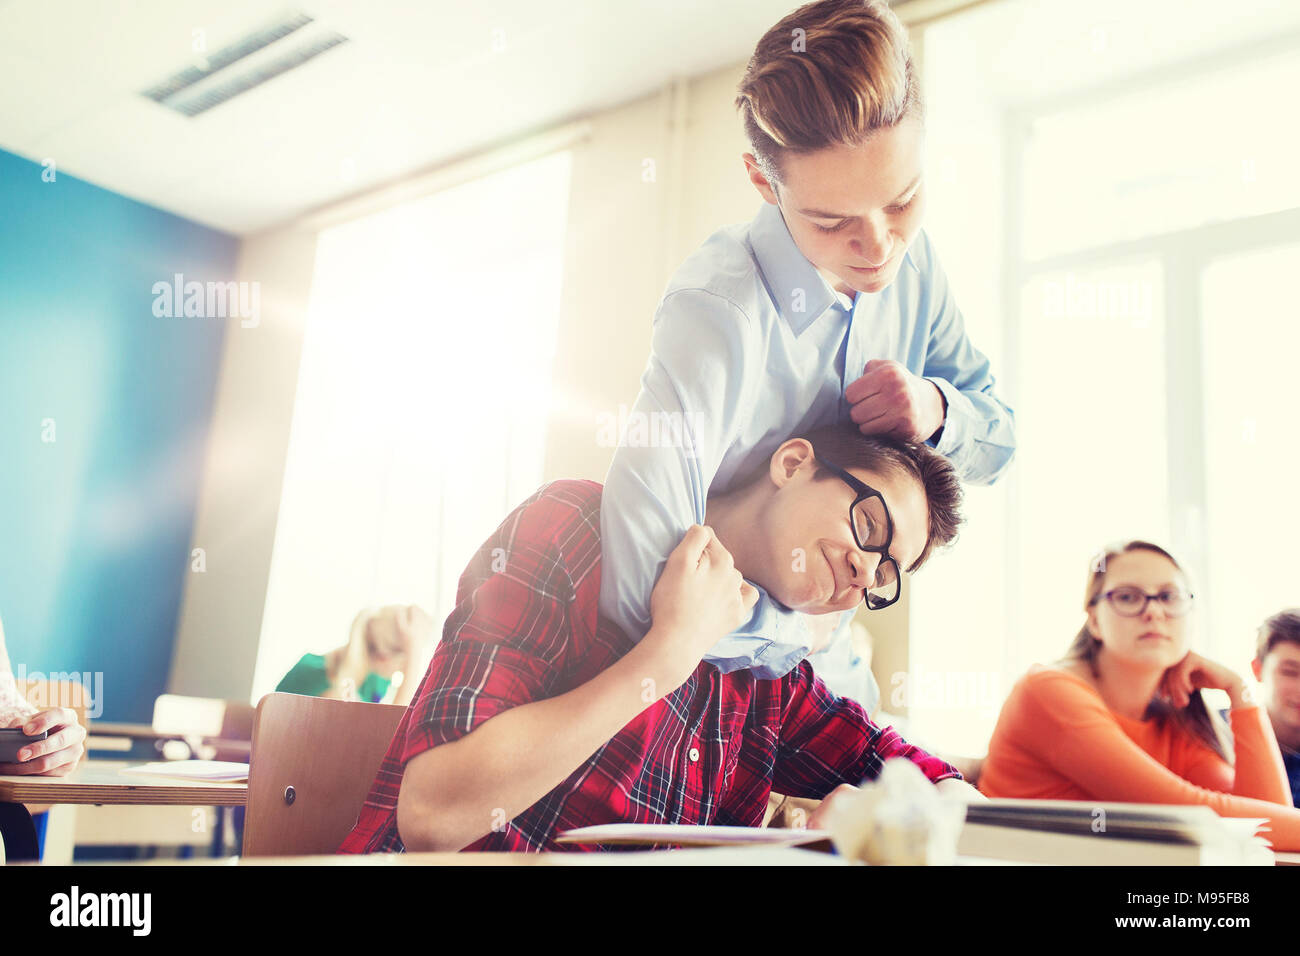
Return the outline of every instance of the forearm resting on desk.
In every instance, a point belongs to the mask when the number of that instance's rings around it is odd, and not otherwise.
[[[643,640],[612,666],[577,688],[554,698],[523,704],[491,718],[465,736],[416,756],[406,765],[397,805],[398,829],[405,847],[412,851],[455,851],[463,848],[527,809],[556,787],[597,750],[658,698],[644,699],[644,681],[649,677],[664,694],[675,687],[651,640]]]

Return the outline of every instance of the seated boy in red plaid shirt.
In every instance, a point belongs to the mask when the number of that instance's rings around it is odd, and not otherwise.
[[[725,674],[700,658],[715,642],[748,619],[757,596],[751,581],[788,607],[815,615],[896,601],[901,569],[916,570],[936,546],[952,541],[959,521],[960,485],[947,460],[926,446],[862,436],[849,424],[823,428],[783,443],[753,480],[707,500],[706,526],[692,526],[669,558],[652,593],[652,627],[636,642],[597,614],[601,564],[599,483],[579,480],[552,481],[515,509],[481,547],[462,576],[441,643],[396,733],[356,824],[339,851],[582,849],[554,843],[562,830],[611,822],[761,825],[771,792],[817,799],[875,776],[889,757],[910,758],[938,787],[975,794],[953,766],[906,743],[891,729],[874,726],[857,702],[831,694],[805,661],[779,680],[757,680],[746,669]]]

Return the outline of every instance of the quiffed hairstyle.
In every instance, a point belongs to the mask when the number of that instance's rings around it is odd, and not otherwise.
[[[928,524],[926,544],[917,560],[906,570],[910,573],[920,568],[935,548],[949,545],[955,540],[962,518],[960,511],[963,494],[960,482],[949,460],[924,444],[906,442],[886,436],[863,436],[853,423],[845,423],[818,428],[793,436],[807,441],[812,445],[814,466],[813,480],[839,480],[835,473],[817,466],[817,458],[824,455],[827,461],[845,470],[864,469],[880,473],[904,474],[919,481],[926,495],[928,511]]]
[[[1273,615],[1262,624],[1257,634],[1256,660],[1262,662],[1279,642],[1290,642],[1300,646],[1300,608],[1292,608]]]
[[[735,102],[752,149],[762,172],[773,185],[783,182],[782,161],[787,154],[812,152],[834,145],[858,146],[878,129],[892,127],[911,114],[922,118],[923,106],[907,34],[894,13],[880,0],[822,0],[804,5],[778,22],[759,40],[739,87]]]

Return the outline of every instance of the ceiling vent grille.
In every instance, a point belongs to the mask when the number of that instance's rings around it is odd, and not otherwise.
[[[315,21],[305,14],[295,14],[226,46],[206,57],[204,63],[196,64],[178,72],[142,92],[143,96],[188,117],[197,116],[288,71],[345,42],[348,38],[334,31],[308,30],[286,43],[280,42]],[[234,66],[252,57],[251,61],[242,64],[242,69]]]

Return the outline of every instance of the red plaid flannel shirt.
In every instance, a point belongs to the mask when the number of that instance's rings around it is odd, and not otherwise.
[[[761,825],[771,792],[820,799],[838,785],[876,777],[887,757],[909,758],[933,781],[961,777],[953,766],[906,743],[890,728],[875,727],[857,702],[832,695],[805,661],[780,680],[757,680],[746,670],[725,674],[703,661],[684,684],[643,711],[535,805],[465,848],[474,851],[594,849],[554,843],[556,834],[567,829],[611,822]],[[338,852],[402,851],[395,808],[406,762],[427,750],[462,737],[504,710],[565,693],[595,677],[633,646],[617,627],[598,617],[601,484],[563,479],[546,485],[512,512],[483,545],[460,578],[456,605],[423,681],[398,728],[355,825]]]

